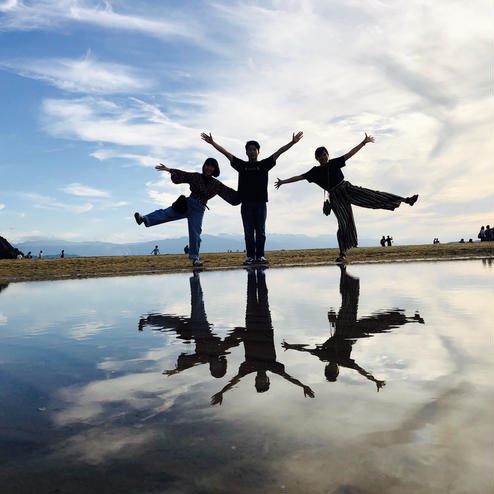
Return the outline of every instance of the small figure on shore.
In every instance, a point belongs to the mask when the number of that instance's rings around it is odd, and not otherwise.
[[[303,137],[303,132],[294,133],[290,142],[283,146],[270,156],[258,162],[258,157],[260,150],[260,144],[252,139],[245,144],[245,149],[248,161],[241,160],[215,142],[211,134],[202,133],[201,138],[227,157],[231,165],[238,173],[238,192],[241,202],[241,215],[243,224],[246,249],[247,253],[243,265],[250,265],[254,263],[268,264],[264,251],[266,238],[265,230],[268,196],[267,188],[269,171],[276,165],[276,161],[280,155],[289,149]]]
[[[393,238],[388,235],[386,238],[386,245],[388,246],[392,246],[392,242]]]
[[[43,252],[41,249],[38,256],[39,259],[42,259],[43,257]]]
[[[31,251],[29,251],[26,256],[26,259],[32,259],[32,255]]]
[[[386,243],[386,239],[384,235],[383,235],[381,239],[380,240],[380,245],[383,247],[385,247]]]
[[[485,241],[493,241],[494,239],[494,229],[489,226],[491,225],[487,225],[485,229]]]
[[[202,223],[205,210],[207,206],[207,201],[217,195],[232,205],[236,205],[240,203],[237,192],[216,179],[220,173],[219,164],[215,158],[207,158],[202,167],[202,173],[187,172],[176,169],[172,169],[163,164],[156,165],[155,170],[169,172],[173,183],[177,184],[184,183],[189,183],[191,193],[189,197],[182,196],[171,206],[165,209],[160,209],[145,215],[135,212],[134,217],[139,226],[143,223],[147,227],[187,218],[189,235],[189,251],[188,255],[194,267],[203,266],[199,258],[199,253],[201,241]]]
[[[155,245],[154,249],[151,252],[151,254],[155,255],[159,255],[160,253],[158,246],[159,245]]]
[[[345,180],[341,168],[345,166],[346,162],[368,143],[374,143],[374,137],[365,134],[364,140],[343,156],[330,160],[328,150],[324,147],[318,147],[315,152],[315,159],[320,163],[307,172],[284,180],[278,178],[274,186],[278,189],[282,185],[303,180],[315,183],[325,190],[329,192],[331,207],[338,221],[338,227],[337,238],[340,252],[336,262],[346,262],[346,253],[349,249],[358,245],[357,232],[353,215],[352,205],[374,209],[380,209],[393,210],[403,203],[413,206],[418,198],[418,194],[408,197],[402,197],[397,195],[356,186]]]
[[[485,241],[485,227],[483,226],[481,226],[481,228],[478,234],[478,238],[479,238],[481,242],[484,241]]]
[[[465,243],[465,242],[464,238],[461,238],[459,242],[460,243]]]
[[[187,244],[184,248],[184,254],[186,254],[186,256],[189,252],[189,248]]]
[[[434,238],[433,241],[434,246],[435,244],[439,244],[440,242],[438,238]]]
[[[65,257],[64,250],[62,250],[61,249],[60,258],[64,258]]]

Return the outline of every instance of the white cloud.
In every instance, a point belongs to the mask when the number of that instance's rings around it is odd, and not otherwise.
[[[0,203],[0,210],[3,210],[5,208],[5,204]]]
[[[152,83],[148,78],[142,78],[135,74],[135,69],[121,64],[100,62],[93,57],[89,51],[82,59],[52,59],[28,60],[17,62],[4,62],[0,65],[25,77],[42,80],[65,91],[97,94],[116,93],[126,93],[148,89]]]
[[[108,192],[100,190],[90,187],[82,185],[78,183],[73,183],[61,188],[65,193],[77,196],[98,197],[106,197],[109,195]]]
[[[90,203],[80,204],[73,204],[63,203],[56,200],[51,197],[35,193],[19,193],[19,195],[25,199],[33,202],[33,207],[41,209],[50,209],[61,210],[78,214],[85,213],[93,209],[94,205]]]

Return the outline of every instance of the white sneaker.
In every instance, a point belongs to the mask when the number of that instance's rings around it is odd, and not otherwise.
[[[251,257],[247,257],[243,263],[243,265],[250,265],[254,263],[254,259]]]
[[[259,257],[261,258],[256,259],[256,263],[263,264],[269,264],[269,261],[263,256]]]

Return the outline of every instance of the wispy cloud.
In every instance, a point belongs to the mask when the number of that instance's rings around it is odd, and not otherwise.
[[[61,188],[65,193],[77,196],[98,197],[105,197],[110,196],[108,192],[100,190],[77,183],[73,183]]]
[[[98,61],[89,51],[82,59],[50,59],[11,61],[1,62],[0,66],[26,77],[44,81],[65,91],[91,94],[126,93],[143,90],[148,88],[153,84],[149,78],[141,78],[136,74],[136,70],[131,67],[119,64]]]
[[[60,202],[49,196],[45,196],[40,194],[34,193],[19,193],[24,199],[29,200],[33,203],[33,207],[43,209],[48,209],[68,211],[69,212],[78,214],[85,213],[93,209],[94,205],[90,203],[80,204],[72,204],[64,203]]]
[[[5,208],[5,204],[0,203],[0,210],[3,210]]]

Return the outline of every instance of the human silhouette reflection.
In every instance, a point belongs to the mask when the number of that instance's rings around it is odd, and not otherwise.
[[[9,283],[0,283],[0,293],[8,287]]]
[[[242,339],[244,345],[245,357],[244,361],[239,367],[238,373],[233,377],[225,387],[211,398],[211,405],[222,404],[224,393],[230,390],[244,377],[252,373],[256,373],[255,380],[255,387],[258,393],[269,391],[270,381],[267,371],[277,374],[293,384],[301,387],[306,397],[314,398],[314,394],[311,388],[288,374],[285,370],[285,366],[277,360],[274,342],[274,333],[268,299],[268,293],[265,276],[265,267],[258,268],[247,268],[248,277],[247,284],[247,296],[245,328],[239,328],[243,330]]]
[[[138,328],[141,332],[145,326],[151,326],[153,330],[166,331],[175,331],[179,339],[195,343],[195,353],[181,353],[178,357],[175,369],[166,370],[162,373],[169,376],[181,372],[194,366],[208,363],[211,375],[216,378],[222,378],[227,372],[227,361],[226,356],[229,349],[239,345],[241,340],[241,329],[232,330],[223,340],[212,331],[212,325],[208,322],[203,299],[203,293],[200,281],[199,270],[195,270],[190,278],[191,306],[191,312],[190,317],[186,317],[163,314],[150,314],[140,319]]]
[[[413,317],[407,317],[402,309],[396,309],[378,312],[370,316],[357,319],[359,292],[359,279],[347,274],[345,266],[340,265],[340,291],[342,299],[340,310],[337,315],[332,309],[328,313],[328,318],[332,334],[329,339],[311,349],[307,344],[289,344],[283,340],[282,347],[286,350],[290,349],[307,352],[317,357],[322,361],[327,363],[324,371],[326,379],[331,382],[336,382],[340,366],[355,370],[360,374],[375,383],[378,391],[386,384],[384,380],[378,380],[369,372],[357,364],[351,356],[353,346],[359,338],[370,337],[374,334],[386,332],[410,322],[425,323],[417,312]]]

